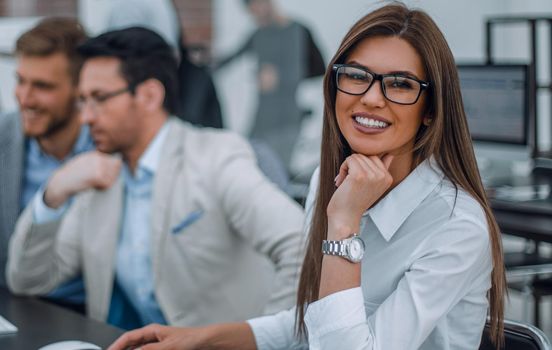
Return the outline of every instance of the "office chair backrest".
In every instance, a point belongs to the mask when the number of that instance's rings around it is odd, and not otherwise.
[[[552,345],[544,333],[539,329],[531,325],[508,320],[504,320],[504,328],[505,346],[501,349],[506,350],[552,350]],[[479,350],[496,350],[496,347],[490,342],[489,330],[490,324],[487,322],[483,333],[482,340]]]

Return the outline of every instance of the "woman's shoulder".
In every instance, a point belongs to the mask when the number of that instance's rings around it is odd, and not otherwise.
[[[479,201],[470,193],[465,189],[449,180],[445,177],[437,191],[437,195],[446,202],[449,207],[453,210],[453,214],[457,215],[470,214],[476,215],[484,217],[484,211]]]
[[[459,186],[455,186],[450,180],[444,178],[442,182],[435,191],[426,208],[427,212],[430,212],[441,217],[440,221],[442,225],[439,229],[434,231],[436,234],[454,239],[450,236],[454,236],[461,232],[464,239],[470,239],[475,240],[483,245],[487,245],[489,239],[487,218],[483,207],[477,199],[467,191]]]
[[[427,196],[422,202],[419,209],[428,215],[434,217],[441,217],[449,219],[453,217],[471,216],[485,221],[485,214],[483,208],[478,200],[465,189],[448,178],[445,173],[434,159],[429,159],[416,168],[413,174],[413,180],[408,183],[408,185],[431,189],[423,194]]]

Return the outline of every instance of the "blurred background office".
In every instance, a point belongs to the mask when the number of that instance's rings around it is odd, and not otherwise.
[[[471,123],[479,164],[485,181],[505,173],[521,178],[529,178],[536,167],[551,168],[552,130],[551,114],[552,20],[552,0],[468,0],[459,2],[435,0],[412,0],[405,3],[426,10],[442,29],[461,68],[468,114],[483,105],[482,116],[472,115]],[[218,60],[232,54],[242,46],[259,25],[241,0],[173,0],[178,24],[185,34],[180,36],[190,61],[207,70]],[[29,28],[42,16],[55,15],[77,16],[92,36],[106,30],[117,13],[112,13],[112,0],[0,0],[0,109],[2,113],[17,109],[13,92],[15,84],[13,45],[18,35]],[[324,62],[328,62],[345,33],[359,16],[380,5],[380,1],[352,0],[341,2],[326,0],[272,0],[279,12],[308,28]],[[253,54],[243,54],[222,69],[211,72],[219,102],[223,126],[247,136],[251,134],[259,106],[259,63]],[[295,90],[295,100],[299,109],[310,112],[300,122],[289,158],[283,157],[291,182],[299,185],[306,183],[318,161],[323,101],[320,76],[312,74],[302,78]],[[508,318],[534,322],[536,310],[541,311],[540,327],[550,336],[552,332],[552,298],[543,297],[538,308],[533,308],[534,302],[530,284],[525,281],[521,288],[513,291],[507,309]],[[538,187],[524,187],[525,193],[508,193],[501,187],[497,193],[505,195],[551,198],[550,185]],[[481,90],[482,82],[496,84],[496,77],[501,78],[511,76],[514,88],[501,95],[504,91]],[[506,249],[527,249],[527,239],[505,237]],[[505,101],[513,105],[496,113],[497,101]],[[538,253],[551,257],[550,245],[545,242]],[[509,112],[508,128],[502,117]],[[469,82],[475,82],[475,90],[469,91]],[[497,94],[495,99],[487,98],[488,94]],[[282,134],[282,142],[291,143]],[[490,69],[485,63],[493,63]]]
[[[228,56],[242,46],[258,26],[243,0],[174,0],[177,16],[185,34],[183,38],[190,60],[199,65],[209,66],[218,59]],[[92,36],[110,27],[112,0],[55,0],[49,1],[27,0],[0,0],[0,51],[1,55],[0,66],[0,111],[7,111],[15,108],[12,90],[14,85],[13,60],[10,56],[15,38],[24,30],[32,25],[39,16],[66,15],[78,16]],[[444,32],[458,62],[483,62],[485,58],[485,19],[492,16],[511,15],[544,14],[552,12],[552,3],[545,0],[518,1],[488,0],[481,2],[475,0],[459,3],[452,2],[445,5],[439,0],[406,1],[411,5],[421,7],[430,13]],[[346,6],[330,1],[305,0],[300,2],[289,0],[273,0],[274,4],[281,13],[299,22],[308,28],[326,63],[338,45],[338,41],[359,15],[377,6],[377,1],[348,0]],[[223,126],[248,136],[254,127],[259,98],[256,74],[259,68],[254,56],[245,54],[238,57],[229,65],[213,74],[214,81],[222,112]],[[301,129],[289,158],[285,162],[292,178],[305,182],[317,162],[320,124],[322,110],[321,77],[314,77],[301,80],[296,92],[296,101],[300,109],[308,112],[308,117],[301,119]],[[529,62],[530,54],[529,28],[525,23],[517,23],[494,30],[493,52],[497,59],[509,62]],[[551,146],[550,136],[549,99],[547,95],[539,99],[539,131],[539,149],[549,150]],[[550,75],[547,55],[549,44],[547,22],[537,24],[538,39],[539,75],[546,78]],[[523,163],[515,170],[524,171]]]

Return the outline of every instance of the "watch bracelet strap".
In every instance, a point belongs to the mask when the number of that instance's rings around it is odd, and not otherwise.
[[[322,245],[322,253],[326,255],[343,256],[345,255],[345,251],[343,241],[329,240],[323,240]]]

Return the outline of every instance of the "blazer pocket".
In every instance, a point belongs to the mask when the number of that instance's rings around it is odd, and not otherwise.
[[[178,234],[182,232],[188,227],[197,221],[204,215],[204,211],[201,209],[192,212],[188,214],[185,218],[175,225],[173,226],[171,230],[172,234]]]

